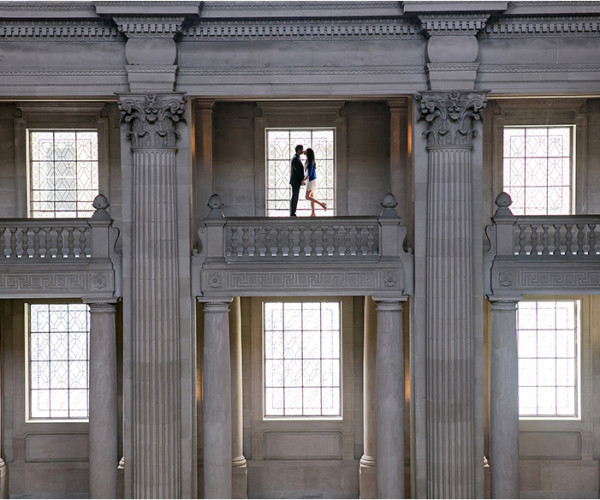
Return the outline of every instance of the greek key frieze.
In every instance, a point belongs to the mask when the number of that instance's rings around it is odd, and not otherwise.
[[[518,274],[518,287],[526,289],[529,288],[552,288],[559,287],[588,289],[600,287],[600,271],[581,271],[558,270],[554,271],[520,271]]]

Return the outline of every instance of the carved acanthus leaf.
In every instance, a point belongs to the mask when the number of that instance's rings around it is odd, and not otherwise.
[[[420,108],[421,118],[428,122],[429,127],[426,133],[429,147],[442,146],[472,147],[472,140],[476,133],[474,122],[481,119],[482,112],[486,105],[485,92],[451,92],[447,93],[433,92],[425,92],[415,96]]]
[[[150,94],[143,96],[137,96],[121,97],[118,104],[121,114],[121,121],[131,124],[131,131],[128,135],[133,147],[164,148],[175,147],[178,136],[176,129],[176,124],[183,119],[187,98],[181,95],[175,94],[165,95]]]

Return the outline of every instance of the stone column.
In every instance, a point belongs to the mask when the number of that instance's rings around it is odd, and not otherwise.
[[[181,448],[182,444],[180,398],[180,331],[176,164],[177,123],[184,113],[186,98],[179,94],[160,94],[138,95],[120,96],[119,103],[123,122],[131,124],[130,134],[132,159],[131,186],[131,247],[127,252],[131,260],[130,275],[131,339],[130,368],[131,383],[129,396],[130,420],[127,428],[131,433],[131,456],[126,455],[127,465],[126,473],[132,482],[132,496],[138,498],[177,498],[181,496],[182,478]]]
[[[240,297],[234,297],[229,318],[229,328],[231,352],[231,392],[232,446],[232,498],[247,498],[247,462],[243,452],[243,388],[241,310]]]
[[[491,498],[520,498],[519,469],[519,421],[518,398],[518,362],[516,312],[517,300],[491,297],[492,319],[490,377],[490,456],[491,478]]]
[[[117,441],[118,425],[116,333],[115,320],[115,305],[111,303],[90,303],[91,326],[90,331],[89,401],[89,478],[90,498],[117,498],[117,489],[118,445]]]
[[[425,267],[426,279],[425,334],[426,376],[427,496],[431,498],[473,498],[478,496],[483,472],[481,465],[483,450],[479,437],[482,431],[479,407],[482,374],[478,372],[477,356],[481,356],[481,332],[475,327],[476,307],[483,292],[482,283],[477,282],[479,258],[475,251],[481,243],[474,240],[476,214],[473,209],[473,185],[472,158],[476,128],[473,121],[479,120],[486,103],[484,94],[475,92],[425,92],[416,96],[422,118],[427,121],[427,150],[428,154],[426,244]]]
[[[231,399],[231,373],[230,358],[228,305],[229,300],[204,303],[204,404],[203,408],[204,422],[204,498],[232,498],[232,436]]]
[[[376,460],[377,446],[377,399],[376,370],[377,331],[376,314],[376,304],[370,297],[365,297],[364,316],[363,374],[363,427],[364,453],[360,460],[359,479],[360,499],[378,498],[377,491]]]
[[[376,453],[377,475],[377,498],[404,498],[404,367],[402,325],[402,303],[397,300],[379,300],[373,297],[377,304],[376,384],[377,388],[377,449]]]

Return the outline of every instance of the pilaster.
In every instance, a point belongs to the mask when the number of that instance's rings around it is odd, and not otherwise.
[[[484,93],[454,91],[449,93],[427,92],[416,96],[421,117],[428,124],[424,133],[427,139],[427,215],[423,229],[425,234],[424,279],[426,283],[424,297],[425,337],[424,354],[426,366],[426,428],[419,431],[426,436],[427,496],[435,498],[470,498],[482,496],[482,462],[483,457],[481,408],[482,386],[479,359],[482,354],[482,338],[479,312],[482,292],[481,259],[476,250],[480,244],[475,228],[478,221],[476,190],[480,177],[479,164],[472,161],[478,122],[486,102]]]
[[[518,298],[498,298],[490,297],[492,316],[490,376],[490,446],[491,498],[520,498],[519,467],[519,421],[518,398],[518,361],[516,307],[518,303]]]
[[[204,351],[203,362],[204,404],[203,408],[204,424],[204,498],[232,498],[232,419],[230,345],[228,316],[230,299],[204,303]]]
[[[402,321],[402,302],[396,299],[380,299],[374,297],[377,307],[376,379],[377,407],[377,435],[376,439],[377,493],[377,498],[404,498],[404,379],[404,367]]]
[[[182,365],[180,346],[180,279],[177,195],[177,167],[176,158],[178,133],[176,127],[185,110],[186,98],[179,94],[158,94],[140,95],[132,94],[120,96],[119,105],[123,122],[129,125],[128,137],[131,148],[130,192],[132,205],[127,211],[131,219],[126,282],[128,294],[126,318],[131,332],[126,356],[130,365],[126,383],[126,418],[131,419],[125,424],[126,440],[130,444],[125,453],[126,494],[138,498],[177,498],[182,496],[182,482],[187,482],[186,474],[188,457],[182,459],[182,435],[189,435],[186,429],[182,430],[181,393],[180,384]]]
[[[377,447],[377,396],[376,373],[377,332],[376,311],[376,303],[369,297],[365,297],[364,312],[363,373],[363,428],[364,451],[360,460],[359,477],[360,499],[378,498],[377,491],[376,461]]]
[[[118,426],[117,359],[116,349],[115,304],[108,302],[93,302],[89,304],[91,320],[90,336],[89,411],[89,476],[90,498],[117,498],[118,442],[117,444]]]

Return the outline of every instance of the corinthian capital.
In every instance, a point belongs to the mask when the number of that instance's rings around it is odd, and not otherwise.
[[[421,118],[427,121],[429,126],[426,132],[429,147],[444,146],[473,147],[472,139],[476,134],[474,122],[481,119],[482,112],[487,103],[484,92],[455,92],[424,92],[415,96],[420,108]]]
[[[179,134],[176,130],[176,123],[183,120],[187,98],[180,94],[146,94],[148,95],[121,96],[118,103],[122,122],[129,123],[131,127],[128,137],[131,141],[132,147],[151,148],[175,148]]]

